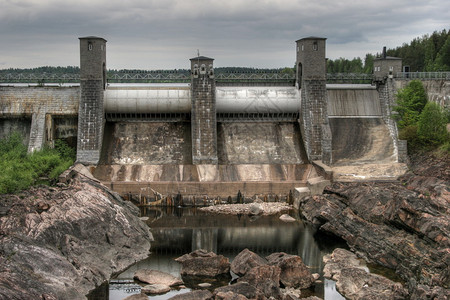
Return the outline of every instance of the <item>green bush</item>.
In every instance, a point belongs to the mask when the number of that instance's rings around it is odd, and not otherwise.
[[[443,111],[439,105],[433,102],[428,102],[420,115],[418,123],[417,133],[421,141],[426,144],[432,146],[440,145],[448,141],[448,135],[446,127],[447,125],[447,121]]]
[[[55,149],[48,148],[28,154],[26,146],[22,144],[23,139],[20,134],[13,134],[7,139],[0,140],[0,170],[3,170],[0,174],[0,194],[10,193],[14,193],[27,188],[32,185],[41,184],[50,184],[54,182],[62,172],[72,165],[75,159],[75,150],[71,148],[65,143],[57,140]]]
[[[419,119],[420,114],[424,108],[427,102],[427,95],[422,83],[420,80],[413,80],[404,88],[399,90],[396,95],[396,104],[393,108],[398,114],[393,117],[397,120],[398,125],[400,129],[412,125],[416,125]]]
[[[410,149],[421,148],[422,144],[421,141],[418,136],[417,131],[418,130],[417,126],[413,125],[409,125],[401,129],[399,129],[399,139],[404,140],[406,140],[408,144],[408,149]]]

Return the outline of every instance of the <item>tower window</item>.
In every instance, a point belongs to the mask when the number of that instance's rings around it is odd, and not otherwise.
[[[88,50],[91,51],[93,50],[93,44],[90,42],[88,42]]]
[[[318,46],[317,42],[314,42],[313,45],[313,50],[316,51],[318,50]]]

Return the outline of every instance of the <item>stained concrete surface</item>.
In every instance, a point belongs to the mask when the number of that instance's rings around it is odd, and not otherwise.
[[[332,154],[334,166],[351,165],[357,165],[371,163],[395,163],[396,159],[394,151],[394,144],[388,127],[381,118],[330,118],[330,125],[332,132]]]
[[[218,154],[219,164],[227,165],[231,164],[300,164],[307,163],[307,160],[300,133],[299,126],[297,123],[273,123],[269,122],[237,123],[218,123]]]
[[[107,123],[105,129],[102,153],[100,164],[112,165],[117,164],[123,165],[124,164],[145,165],[150,164],[192,164],[191,134],[191,128],[189,123],[183,122],[118,122],[116,123]]]
[[[31,118],[0,118],[0,139],[8,138],[12,133],[20,133],[23,137],[23,144],[28,145],[29,140],[30,136],[31,124]]]

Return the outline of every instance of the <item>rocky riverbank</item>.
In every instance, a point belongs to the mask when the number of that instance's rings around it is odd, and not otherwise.
[[[408,173],[395,182],[335,183],[326,188],[323,195],[303,198],[300,202],[300,209],[303,216],[322,231],[342,237],[348,244],[351,250],[364,259],[392,269],[405,280],[408,291],[408,299],[447,299],[450,295],[450,170],[450,160],[448,156],[439,158],[431,157],[414,157]]]
[[[302,290],[311,287],[319,277],[319,274],[312,274],[299,256],[286,254],[282,252],[274,253],[264,258],[245,248],[234,259],[231,263],[227,257],[203,250],[198,250],[174,259],[181,264],[181,279],[159,271],[150,269],[137,270],[134,276],[136,280],[149,284],[141,288],[141,294],[129,296],[125,300],[147,299],[147,295],[163,294],[182,285],[190,288],[194,291],[174,296],[168,299],[179,300],[227,300],[248,299],[299,300]],[[232,277],[230,271],[237,277],[230,283]],[[307,300],[317,300],[317,297],[308,297]]]
[[[148,226],[138,219],[138,209],[130,203],[126,202],[83,172],[72,171],[67,177],[68,183],[53,187],[35,187],[16,195],[0,195],[0,299],[86,299],[86,294],[110,278],[112,274],[122,271],[135,262],[148,256],[152,239]]]

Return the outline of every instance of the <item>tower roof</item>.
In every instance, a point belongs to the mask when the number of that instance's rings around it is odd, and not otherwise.
[[[319,37],[312,36],[308,37],[302,38],[296,41],[297,42],[304,40],[325,40],[328,38]]]
[[[107,42],[104,38],[93,36],[87,36],[85,37],[79,37],[80,40],[85,39],[99,39],[104,41]]]
[[[199,57],[195,57],[190,59],[191,61],[196,60],[213,60],[215,59],[203,56],[197,56]]]

